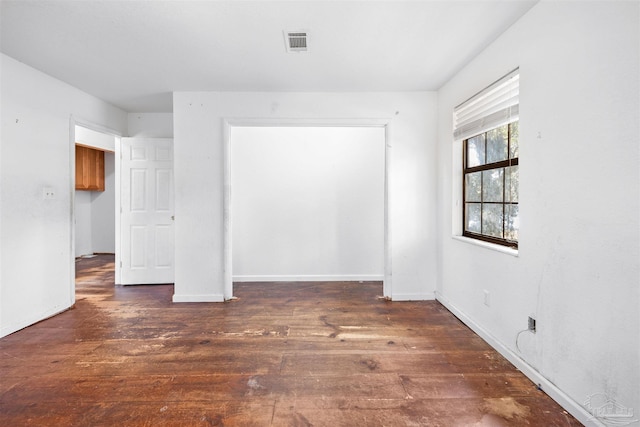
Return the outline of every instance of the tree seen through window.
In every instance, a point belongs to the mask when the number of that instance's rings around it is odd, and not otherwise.
[[[463,235],[510,246],[517,248],[519,223],[518,190],[519,185],[518,146],[518,121],[487,131],[464,140],[464,177],[463,181],[464,213]]]

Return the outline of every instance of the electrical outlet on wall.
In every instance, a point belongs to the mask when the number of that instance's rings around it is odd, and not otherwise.
[[[536,321],[535,317],[531,316],[529,316],[528,319],[528,330],[534,333],[536,332]]]
[[[55,193],[53,188],[49,187],[43,187],[43,199],[54,199],[55,197]]]
[[[485,289],[484,291],[483,289],[484,299],[484,305],[489,307],[490,305],[490,295],[489,291]]]

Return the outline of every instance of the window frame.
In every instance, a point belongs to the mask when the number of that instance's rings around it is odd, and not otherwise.
[[[519,196],[516,202],[510,201],[506,201],[506,196],[507,188],[506,183],[507,177],[506,168],[514,166],[519,166],[519,149],[518,152],[518,157],[511,158],[512,128],[512,123],[519,123],[519,119],[514,121],[489,129],[474,135],[469,136],[462,140],[462,219],[462,236],[468,238],[474,239],[507,247],[518,250],[518,240],[514,240],[473,232],[467,230],[467,175],[469,174],[493,170],[505,169],[502,179],[503,180],[502,191],[503,193],[502,202],[486,202],[482,200],[484,191],[481,183],[481,199],[480,203],[481,209],[480,221],[482,231],[482,209],[484,204],[498,205],[502,205],[502,234],[504,237],[506,231],[505,210],[506,206],[519,205]],[[490,163],[486,163],[478,166],[468,167],[468,152],[469,146],[468,141],[480,135],[485,135],[485,159],[487,154],[487,133],[504,126],[507,126],[507,159]],[[468,203],[479,203],[474,201]]]

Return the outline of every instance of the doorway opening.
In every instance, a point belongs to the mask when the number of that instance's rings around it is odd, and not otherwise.
[[[115,271],[116,235],[116,203],[118,191],[116,184],[117,157],[116,153],[119,137],[110,133],[93,129],[90,125],[84,125],[72,121],[73,136],[71,145],[73,170],[71,175],[73,192],[72,206],[73,218],[72,246],[75,264],[98,256],[108,259],[111,276]],[[75,296],[75,265],[74,267],[73,293]]]
[[[384,296],[391,296],[391,289],[387,217],[387,176],[388,153],[386,141],[387,124],[369,120],[349,124],[321,122],[266,123],[262,121],[228,121],[225,149],[225,299],[233,298],[233,282],[274,281],[382,281]]]

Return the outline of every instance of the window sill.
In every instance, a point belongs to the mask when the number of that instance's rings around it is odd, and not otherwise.
[[[518,257],[518,250],[514,249],[504,246],[500,245],[479,240],[457,235],[453,235],[452,238],[459,241],[478,246],[513,256]]]

